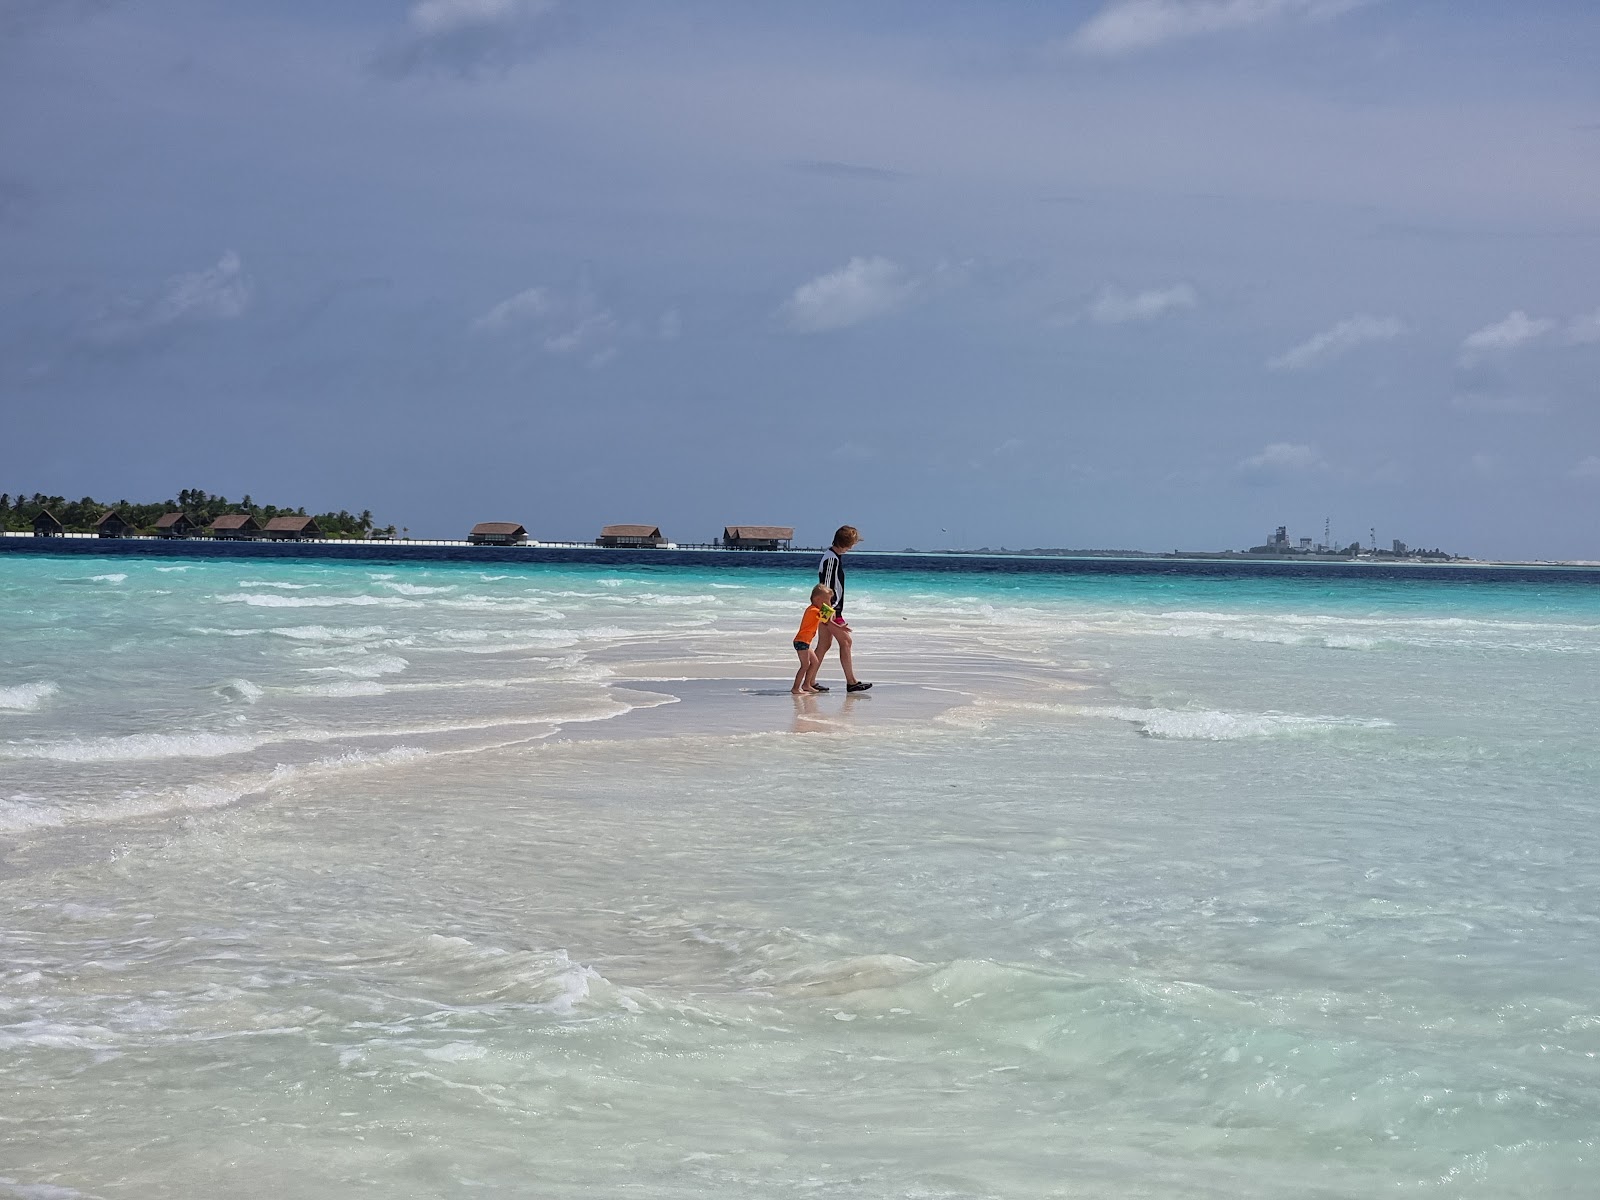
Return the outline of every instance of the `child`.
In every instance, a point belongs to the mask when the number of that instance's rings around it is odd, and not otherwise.
[[[828,690],[815,682],[820,661],[811,644],[818,633],[819,626],[832,619],[832,590],[827,586],[820,583],[812,589],[809,606],[806,610],[793,644],[799,658],[799,666],[790,693],[797,695],[824,692]]]

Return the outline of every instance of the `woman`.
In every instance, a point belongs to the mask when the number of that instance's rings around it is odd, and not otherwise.
[[[848,692],[861,692],[869,689],[874,685],[859,680],[854,671],[852,654],[853,646],[852,632],[844,618],[845,576],[842,556],[857,545],[861,539],[855,527],[846,524],[836,531],[830,549],[825,552],[819,564],[819,583],[829,588],[832,594],[834,614],[832,620],[821,625],[815,653],[820,666],[832,644],[837,643]]]

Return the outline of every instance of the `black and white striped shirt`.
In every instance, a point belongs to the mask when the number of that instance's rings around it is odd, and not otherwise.
[[[819,582],[831,589],[833,607],[837,615],[843,616],[845,592],[845,576],[842,558],[834,549],[830,548],[824,554],[819,564]]]

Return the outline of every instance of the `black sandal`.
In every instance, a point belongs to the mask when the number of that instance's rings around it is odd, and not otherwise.
[[[814,691],[819,692],[827,692],[831,690],[826,686],[818,684],[812,684],[811,686]]]
[[[872,688],[873,684],[869,682],[864,682],[858,681],[847,685],[847,692],[858,692],[865,691]]]

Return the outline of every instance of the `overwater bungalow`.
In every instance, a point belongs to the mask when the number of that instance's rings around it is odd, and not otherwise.
[[[60,521],[47,510],[41,510],[33,519],[32,525],[34,535],[42,537],[63,536],[65,531]]]
[[[641,547],[660,548],[667,543],[658,526],[638,524],[605,525],[596,541],[597,546],[613,548]]]
[[[99,537],[106,538],[120,538],[130,536],[136,532],[134,528],[117,509],[108,509],[96,522],[96,531]]]
[[[247,513],[232,513],[218,517],[212,523],[210,529],[211,537],[232,540],[247,540],[259,537],[261,528],[252,515]]]
[[[759,525],[725,526],[722,541],[723,547],[729,549],[754,550],[768,550],[789,549],[795,530],[791,527]]]
[[[163,538],[183,538],[193,536],[198,530],[196,523],[184,512],[170,512],[162,515],[155,524],[156,536]]]
[[[287,515],[270,518],[262,531],[262,536],[271,540],[298,540],[321,539],[326,536],[314,519],[308,516],[296,515]]]
[[[487,545],[525,545],[529,537],[524,526],[515,522],[504,522],[490,521],[475,524],[466,539],[472,544]]]

